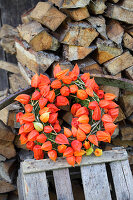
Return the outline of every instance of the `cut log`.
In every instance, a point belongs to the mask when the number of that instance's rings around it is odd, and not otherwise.
[[[7,126],[0,120],[0,140],[11,141],[13,141],[15,137],[15,136],[11,129]]]
[[[127,31],[133,38],[133,26],[131,29],[130,27]]]
[[[10,92],[13,93],[19,90],[27,87],[28,85],[26,81],[25,81],[21,75],[11,74],[9,77],[10,89],[11,87]]]
[[[5,26],[4,24],[0,30],[0,40],[1,38],[0,44],[4,50],[8,53],[15,54],[16,50],[15,49],[15,37],[18,37],[18,34],[17,29],[16,29],[9,25],[5,24]]]
[[[128,10],[133,11],[133,1],[131,0],[124,0],[120,2],[119,5],[123,8]]]
[[[124,46],[130,50],[133,51],[133,37],[131,36],[127,33],[125,33],[123,37]]]
[[[122,121],[127,118],[125,116],[125,115],[123,111],[119,105],[119,114],[116,120],[115,119],[115,123]]]
[[[55,31],[65,19],[66,17],[66,15],[61,12],[50,3],[46,2],[39,2],[30,14],[31,18],[39,22],[47,27],[53,31]]]
[[[133,145],[133,141],[123,140],[120,139],[120,138],[116,138],[112,140],[113,145],[118,146],[122,147],[120,146],[122,146],[126,148],[130,146],[132,147]]]
[[[30,14],[33,9],[34,8],[30,9],[21,15],[21,19],[22,23],[26,23],[24,24],[31,22],[32,20],[31,16],[30,15]]]
[[[133,140],[133,126],[127,126],[125,127],[121,127],[120,131],[121,129],[122,139],[123,140]]]
[[[90,3],[90,0],[48,0],[48,1],[53,3],[60,8],[73,8],[84,7]]]
[[[127,10],[122,8],[123,7],[121,7],[117,5],[109,4],[108,2],[107,7],[107,9],[105,15],[107,17],[118,20],[124,22],[128,23],[129,24],[133,24],[133,12]]]
[[[118,21],[114,20],[109,20],[107,24],[107,34],[108,38],[117,44],[121,44],[123,35],[124,34],[124,30]]]
[[[124,109],[124,112],[127,117],[128,117],[132,114],[133,110],[133,93],[131,94],[127,95],[129,94],[123,95],[120,97],[120,102]]]
[[[1,185],[0,189],[0,193],[4,193],[14,191],[16,188],[16,186],[12,184],[7,182],[4,180],[3,181],[0,177],[0,185]],[[4,200],[3,198],[2,200]]]
[[[16,56],[18,60],[23,66],[27,66],[30,70],[36,73],[40,73],[42,72],[44,73],[51,64],[55,61],[59,60],[59,57],[54,55],[54,54],[49,53],[49,54],[45,52],[36,52],[33,50],[28,48],[30,47],[25,43],[18,40],[17,39],[15,43],[16,47],[17,54]]]
[[[93,27],[97,30],[103,39],[108,39],[106,33],[106,29],[105,18],[104,20],[103,16],[96,17],[90,16],[91,17],[87,18],[87,20],[92,26]]]
[[[130,123],[133,124],[133,114],[130,114],[132,115],[127,118]]]
[[[16,156],[16,151],[12,142],[11,141],[1,140],[0,141],[0,154],[7,158],[8,159],[12,158]]]
[[[19,140],[20,136],[18,135],[15,136],[14,145],[18,148],[28,150],[26,147],[26,144],[21,144],[21,141]]]
[[[70,9],[64,9],[63,11],[68,15],[74,20],[76,21],[80,21],[89,17],[90,16],[88,11],[87,7],[83,7],[85,8]]]
[[[17,65],[15,65],[15,64],[4,61],[0,60],[0,68],[13,73],[18,74],[20,73],[20,71]]]
[[[64,57],[70,61],[83,59],[88,55],[94,50],[96,49],[96,46],[85,47],[75,46],[67,45],[63,45],[63,53]]]
[[[71,126],[72,119],[73,117],[70,111],[68,112],[66,112],[63,116],[63,120]]]
[[[22,66],[18,61],[18,66],[21,74],[28,84],[29,85],[31,85],[31,79],[34,74],[34,73],[25,66]]]
[[[120,0],[108,0],[113,3],[116,3]]]
[[[89,72],[91,74],[102,74],[103,72],[102,73],[102,68],[91,58],[87,58],[81,61],[77,61],[75,64],[77,63],[80,69],[83,73],[85,73]]]
[[[109,72],[113,75],[115,75],[127,68],[133,65],[133,57],[128,51],[119,56],[113,59],[112,60],[105,63],[104,64],[104,65]]]
[[[125,72],[126,74],[129,79],[133,80],[133,66],[130,67],[125,70]]]
[[[9,112],[7,108],[5,108],[1,110],[0,113],[0,120],[2,120],[6,125],[8,121]]]
[[[32,50],[38,51],[47,50],[51,50],[56,51],[58,49],[59,45],[59,44],[58,40],[49,34],[46,29],[43,28],[40,23],[39,23],[35,21],[25,24],[19,25],[17,28],[19,32],[20,37],[28,43],[34,49]]]
[[[93,14],[99,15],[97,14],[103,14],[105,10],[107,7],[105,4],[105,1],[107,0],[92,0],[94,1],[90,1],[89,7],[89,11]]]
[[[98,39],[96,43],[98,48],[97,50],[96,59],[100,64],[102,64],[122,54],[123,50],[120,48],[115,46],[113,42],[112,44],[112,41],[108,40],[109,41],[104,41],[100,39]]]
[[[84,22],[80,23],[82,22],[70,23],[68,22],[67,26],[66,27],[62,32],[60,35],[60,42],[64,43],[65,44],[79,46],[84,46],[88,47],[94,39],[98,36],[98,32],[87,23]]]

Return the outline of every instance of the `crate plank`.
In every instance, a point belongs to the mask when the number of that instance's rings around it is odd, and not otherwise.
[[[133,179],[130,168],[128,160],[124,160],[126,161],[119,161],[110,163],[111,170],[114,184],[116,196],[117,198],[117,200],[133,200]]]
[[[84,188],[85,200],[102,200],[104,199],[111,200],[111,197],[109,185],[107,175],[105,164],[95,164],[97,165],[85,166],[81,166],[81,172],[83,187]]]
[[[44,172],[40,173],[35,173],[31,175],[32,174],[29,174],[23,175],[24,183],[23,181],[24,193],[25,193],[24,200],[49,200],[48,187],[46,176],[46,173]]]
[[[50,159],[36,160],[30,159],[32,160],[26,160],[22,163],[23,173],[31,173],[47,171],[57,169],[65,168],[69,168],[71,167],[67,162],[65,158],[59,158],[56,160],[56,164],[51,160]],[[97,157],[93,155],[94,156],[84,156],[82,160],[81,165],[90,165],[94,164],[110,162],[120,160],[126,160],[127,158],[127,153],[125,149],[120,149],[122,150],[117,150],[105,151],[101,157]],[[74,165],[77,166],[79,165]]]
[[[72,190],[71,182],[69,173],[69,169],[68,168],[64,169],[54,170],[53,173],[55,184],[57,196],[57,199],[62,200],[74,200]]]
[[[21,169],[19,169],[18,174],[17,181],[17,185],[19,197],[19,200],[24,200],[23,186],[22,188],[23,184],[22,173]]]

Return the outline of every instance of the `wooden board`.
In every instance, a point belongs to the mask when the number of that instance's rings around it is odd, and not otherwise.
[[[64,169],[54,170],[53,173],[55,185],[57,195],[57,199],[62,200],[74,200],[72,190],[71,182],[69,173],[69,169],[68,168]]]
[[[104,199],[111,200],[111,197],[109,185],[107,176],[105,164],[95,164],[97,165],[86,166],[82,166],[81,168],[81,172],[83,187],[84,188],[85,200],[102,200]]]
[[[117,200],[124,200],[128,199],[132,200],[133,198],[133,180],[130,168],[128,161],[129,160],[124,160],[126,161],[119,161],[110,163],[110,165],[112,173],[113,180],[116,194]]]

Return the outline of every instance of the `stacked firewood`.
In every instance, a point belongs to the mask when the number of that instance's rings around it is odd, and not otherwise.
[[[88,72],[97,77],[101,77],[101,88],[103,88],[105,92],[110,92],[116,94],[116,100],[120,106],[120,113],[117,120],[118,127],[114,133],[112,142],[110,145],[106,145],[105,149],[108,150],[115,146],[123,146],[129,150],[129,156],[130,162],[133,166],[133,58],[132,54],[133,48],[133,0],[72,0],[50,0],[46,2],[40,2],[33,8],[27,11],[21,16],[22,24],[15,28],[5,24],[0,31],[0,44],[7,53],[15,54],[18,61],[18,65],[11,64],[0,60],[0,68],[9,71],[10,93],[13,93],[20,89],[28,86],[34,73],[46,73],[51,77],[53,77],[53,69],[56,64],[59,63],[62,69],[71,68],[77,63],[81,70],[81,72]],[[0,163],[2,171],[7,163],[7,172],[12,164],[8,164],[5,159],[13,158],[16,154],[13,144],[13,139],[17,149],[21,149],[19,155],[23,161],[24,156],[33,156],[25,153],[26,150],[25,145],[21,145],[17,136],[14,138],[11,131],[6,131],[10,134],[9,139],[1,138],[1,126],[4,126],[6,130],[9,129],[0,121],[0,154],[5,157],[0,157]],[[7,108],[0,111],[1,116],[6,116],[8,111],[8,119],[4,122],[13,128],[19,128],[17,123],[14,124],[15,114],[18,109],[18,107],[14,109]],[[108,81],[109,85],[106,85],[102,77],[112,77],[113,80],[122,80],[124,77],[129,90],[130,91],[124,90],[124,86]],[[62,112],[63,117],[60,121],[61,123],[65,123],[69,126],[71,122],[71,115],[68,109]],[[8,175],[3,178],[1,183],[11,185],[11,180]],[[9,151],[10,157],[4,147],[6,143],[6,148],[12,148]],[[0,117],[0,119],[4,121],[3,117]]]

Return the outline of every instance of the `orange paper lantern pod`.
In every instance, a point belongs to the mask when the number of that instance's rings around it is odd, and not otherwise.
[[[113,109],[119,107],[119,105],[112,101],[109,101],[108,109]]]
[[[71,142],[71,145],[74,151],[80,152],[82,147],[82,143],[80,141],[76,140],[75,140]]]
[[[39,85],[39,89],[42,96],[45,97],[47,96],[50,90],[50,86],[49,86],[44,83],[40,83]]]
[[[95,156],[101,156],[102,154],[102,149],[98,149],[98,147],[94,152]]]
[[[54,128],[54,129],[57,133],[61,131],[61,127],[58,123],[56,124],[55,124],[53,128]]]
[[[30,96],[26,94],[22,94],[18,95],[15,99],[17,101],[21,103],[22,104],[28,104],[30,100]]]
[[[99,106],[102,108],[108,108],[109,104],[109,101],[105,100],[101,100],[99,103]]]
[[[46,141],[46,143],[45,141],[41,147],[41,149],[45,151],[49,151],[52,150],[52,143],[50,141]]]
[[[73,150],[71,147],[70,147],[66,148],[66,149],[63,154],[63,157],[68,157],[73,156],[74,151]]]
[[[118,125],[116,125],[113,123],[104,123],[104,125],[105,131],[106,131],[111,134],[111,137],[114,132],[117,126]]]
[[[63,86],[60,90],[61,95],[64,96],[69,96],[70,92],[69,88],[67,86]]]
[[[77,128],[73,126],[72,127],[71,132],[72,130],[73,137],[76,137],[77,135]]]
[[[57,152],[55,150],[52,150],[48,151],[48,156],[51,160],[56,161],[57,156]]]
[[[105,113],[102,117],[102,122],[111,123],[112,121],[113,123],[112,118],[110,115],[106,114]]]
[[[59,109],[53,104],[48,104],[47,106],[49,109],[50,114],[51,113],[55,113],[59,111],[61,109]]]
[[[31,122],[35,121],[35,117],[33,113],[25,113],[22,117],[22,121],[23,119],[24,123]]]
[[[27,104],[23,107],[25,108],[25,112],[29,112],[28,113],[32,112],[33,108],[34,107],[30,104]]]
[[[16,121],[19,122],[20,122],[20,118],[24,115],[22,114],[24,113],[20,112],[16,114]]]
[[[77,92],[78,88],[78,86],[74,84],[75,85],[70,85],[70,93],[75,94]]]
[[[86,139],[86,134],[83,132],[85,131],[83,131],[79,128],[78,127],[77,136],[77,140],[82,142],[83,141]]]
[[[100,141],[104,141],[105,142],[106,141],[110,143],[111,139],[111,137],[109,133],[104,131],[97,131],[96,135],[99,142]]]
[[[26,144],[28,141],[28,139],[26,135],[25,134],[21,134],[20,137],[21,144]]]
[[[50,78],[49,80],[48,76],[42,74],[41,73],[39,78],[41,83],[43,83],[47,84],[47,85],[51,83]]]
[[[31,122],[29,123],[24,124],[23,129],[24,127],[24,132],[27,133],[31,132],[34,128],[34,124]]]
[[[44,157],[44,152],[42,150],[40,145],[35,145],[33,149],[34,154],[34,158],[37,160],[43,159]]]
[[[86,152],[83,150],[82,149],[79,153],[79,151],[75,151],[74,154],[75,158],[77,156],[81,156],[85,154]]]
[[[57,96],[56,99],[56,105],[57,107],[69,105],[69,101],[66,97],[62,96]]]
[[[86,89],[88,87],[92,88],[92,90],[94,90],[96,83],[94,79],[93,77],[92,79],[88,79],[85,84]]]
[[[58,144],[69,144],[69,142],[67,138],[64,134],[58,134],[55,139],[55,142]]]
[[[93,102],[89,102],[89,104],[88,108],[92,110],[93,110],[98,106],[98,102],[96,101],[91,101]]]
[[[59,145],[58,148],[58,152],[60,153],[64,153],[67,147],[67,146],[63,144],[64,145]]]
[[[81,75],[81,77],[80,77],[83,82],[86,83],[87,80],[90,79],[90,73],[83,73],[85,74]]]
[[[72,105],[71,110],[72,115],[75,116],[78,109],[82,107],[81,106],[79,103],[76,103]]]
[[[39,100],[41,96],[41,94],[37,89],[32,95],[31,100]]]
[[[32,78],[31,83],[31,87],[33,87],[37,88],[38,87],[40,82],[40,78],[38,74],[36,73]]]
[[[32,150],[33,150],[33,148],[35,145],[36,144],[32,141],[30,141],[26,143],[26,145],[27,149]]]
[[[97,135],[90,135],[88,138],[89,141],[93,144],[97,146],[98,146],[98,140],[96,136]]]
[[[90,133],[91,127],[91,125],[89,124],[79,124],[79,128],[87,134]]]
[[[67,138],[71,136],[72,136],[72,134],[71,130],[65,127],[64,128],[64,134]]]
[[[61,84],[62,85],[60,80],[55,80],[51,83],[51,87],[54,89],[58,89],[61,88]]]
[[[49,120],[47,121],[51,124],[53,124],[57,121],[58,113],[52,113],[49,115]]]
[[[75,127],[76,128],[78,128],[79,123],[78,118],[72,118],[72,120],[71,125]]]
[[[23,133],[28,134],[24,132],[24,125],[23,125],[19,128],[19,131],[18,135],[23,134]]]
[[[39,109],[39,113],[41,116],[44,112],[45,113],[49,112],[49,108],[47,107],[42,108],[40,111]]]
[[[39,105],[40,109],[43,109],[47,103],[48,101],[46,98],[42,97],[39,99]]]
[[[65,84],[71,84],[72,80],[73,79],[69,76],[65,76],[62,78],[62,82]]]
[[[47,140],[47,138],[43,133],[41,134],[39,136],[38,135],[36,140],[38,141],[36,142],[43,143]]]
[[[64,69],[66,70],[62,70],[56,74],[56,78],[60,80],[62,80],[65,75],[69,72],[69,69]]]
[[[89,115],[89,112],[87,108],[86,107],[82,107],[78,109],[75,116],[78,117],[82,116],[83,115]]]
[[[66,159],[69,165],[73,166],[74,168],[75,162],[75,157],[73,156],[69,156],[71,157],[66,157]]]
[[[82,115],[82,116],[78,118],[78,122],[84,124],[85,124],[89,123],[89,119],[88,115]]]
[[[28,141],[35,141],[37,137],[38,135],[39,137],[39,132],[35,130],[32,130],[28,135]]]
[[[101,111],[99,106],[97,106],[94,110],[92,117],[93,120],[97,121],[101,119]]]
[[[46,97],[51,104],[55,99],[55,93],[53,89],[51,92],[50,90]]]
[[[113,118],[118,116],[119,112],[119,108],[116,108],[108,110],[108,114]]]
[[[43,113],[40,117],[40,120],[44,123],[48,122],[50,114],[48,113],[50,112],[45,112],[47,113]]]
[[[47,133],[51,133],[53,130],[54,129],[50,126],[45,126],[44,128],[44,132]]]
[[[85,148],[85,149],[89,149],[90,147],[90,142],[89,141],[85,141],[83,145]]]
[[[77,98],[82,99],[80,100],[84,100],[88,98],[88,95],[85,90],[80,89],[80,90],[77,91]]]
[[[78,65],[76,64],[71,72],[69,72],[69,76],[71,77],[73,81],[77,80],[77,78],[79,75],[80,71]]]
[[[56,78],[56,74],[58,74],[61,70],[60,66],[59,65],[58,63],[54,68],[53,72],[54,76],[54,78]]]
[[[104,95],[104,99],[110,101],[115,99],[116,97],[117,96],[111,93],[107,93]]]
[[[86,89],[86,93],[91,97],[94,97],[93,90],[91,87],[87,87]]]
[[[101,99],[104,97],[104,91],[102,90],[98,90],[96,93],[100,100]]]
[[[76,156],[75,159],[76,163],[80,165],[80,164],[82,160],[82,156]]]

